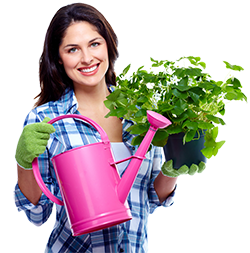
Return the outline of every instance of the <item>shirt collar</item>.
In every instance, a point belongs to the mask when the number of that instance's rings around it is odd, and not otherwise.
[[[65,114],[72,114],[76,113],[78,107],[78,103],[74,92],[73,89],[69,88],[68,88],[58,101],[62,110],[62,113]]]

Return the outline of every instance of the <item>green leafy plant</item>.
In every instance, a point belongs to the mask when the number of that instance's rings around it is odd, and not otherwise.
[[[204,72],[206,65],[199,57],[194,57],[190,56],[181,58],[175,62],[166,60],[160,61],[151,58],[151,71],[146,71],[143,66],[129,76],[130,65],[129,64],[117,78],[117,86],[104,103],[111,110],[105,117],[114,116],[121,117],[131,120],[135,123],[130,129],[131,133],[137,135],[133,140],[132,144],[136,145],[140,143],[149,127],[146,115],[146,110],[153,110],[163,115],[172,121],[172,125],[165,129],[158,130],[153,140],[153,144],[157,146],[165,146],[169,135],[176,134],[181,132],[185,133],[183,140],[184,144],[194,139],[196,134],[205,133],[205,147],[201,152],[208,158],[215,156],[225,141],[216,141],[218,134],[218,125],[224,125],[225,123],[222,117],[225,113],[225,100],[243,100],[247,101],[247,98],[241,90],[242,86],[239,80],[231,75],[226,81],[214,81],[209,74]],[[226,67],[232,71],[240,71],[244,68],[224,61]],[[181,62],[184,65],[180,66]]]

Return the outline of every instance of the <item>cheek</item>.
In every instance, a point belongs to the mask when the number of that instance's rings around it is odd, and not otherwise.
[[[71,69],[75,67],[77,63],[77,60],[75,58],[66,56],[62,58],[62,62],[65,69],[66,71],[66,67],[68,69]]]
[[[105,61],[109,62],[107,61],[109,61],[108,52],[107,46],[105,45],[106,46],[102,46],[99,50],[95,52],[95,58],[96,58],[104,62]]]
[[[101,58],[103,62],[105,62],[106,67],[108,70],[109,65],[109,61],[108,52],[107,51],[103,51],[100,55],[100,59]]]

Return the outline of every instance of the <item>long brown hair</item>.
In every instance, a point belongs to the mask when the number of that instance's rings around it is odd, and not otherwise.
[[[46,34],[43,51],[40,60],[39,72],[41,92],[36,98],[39,100],[35,103],[35,107],[50,101],[55,101],[60,98],[68,87],[73,88],[73,82],[67,75],[63,67],[59,62],[60,58],[59,53],[59,48],[65,35],[66,30],[73,22],[82,21],[86,21],[95,26],[98,32],[106,41],[108,49],[109,63],[109,67],[105,77],[107,84],[116,85],[116,76],[114,70],[114,64],[118,56],[118,52],[117,48],[118,42],[117,37],[109,23],[101,13],[90,5],[79,3],[68,5],[63,7],[57,11],[50,24]]]

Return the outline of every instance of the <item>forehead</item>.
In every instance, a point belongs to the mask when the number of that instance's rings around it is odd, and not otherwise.
[[[80,21],[82,22],[74,22],[66,29],[65,34],[62,40],[62,44],[70,42],[74,42],[72,41],[73,39],[75,43],[78,42],[88,41],[93,39],[95,37],[102,37],[98,32],[97,28],[93,25],[85,21]]]

